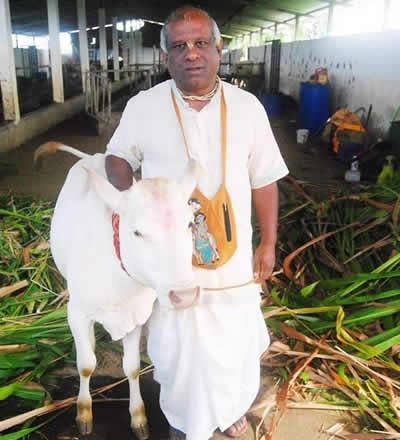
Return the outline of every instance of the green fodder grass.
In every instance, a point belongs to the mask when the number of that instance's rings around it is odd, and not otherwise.
[[[275,341],[261,363],[274,369],[283,378],[281,398],[358,407],[361,415],[361,425],[367,429],[378,429],[392,432],[400,429],[400,242],[399,216],[400,210],[400,181],[393,181],[389,184],[353,188],[344,190],[336,188],[322,194],[307,185],[290,178],[281,183],[281,192],[276,269],[272,277],[264,285],[263,312]],[[259,241],[259,229],[255,224],[254,245]]]

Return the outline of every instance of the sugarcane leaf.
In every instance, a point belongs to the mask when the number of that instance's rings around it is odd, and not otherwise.
[[[29,351],[31,352],[10,353],[0,354],[0,369],[19,368],[23,367],[26,368],[34,366],[35,364],[33,361],[37,359],[40,356],[38,352]]]
[[[319,283],[324,287],[331,288],[336,288],[344,285],[356,283],[361,282],[365,282],[390,278],[396,277],[400,277],[400,271],[393,271],[385,273],[361,273],[348,277],[344,277],[339,279],[323,280]]]
[[[45,397],[45,392],[44,388],[38,385],[34,386],[26,384],[17,384],[14,393],[15,396],[26,400],[43,401]]]
[[[36,431],[41,425],[22,429],[16,432],[5,434],[0,435],[0,440],[17,440],[23,437],[24,437],[32,432]]]
[[[400,289],[392,289],[392,290],[365,295],[359,294],[358,293],[345,299],[341,299],[340,304],[343,305],[351,305],[355,304],[366,303],[374,301],[378,301],[382,299],[398,296],[400,295]]]
[[[399,326],[383,332],[375,334],[374,336],[368,338],[363,341],[366,344],[375,346],[380,344],[380,343],[390,339],[397,336],[398,335],[400,335],[400,324]]]
[[[275,304],[282,306],[285,305],[282,300],[283,299],[278,296],[278,290],[276,286],[271,290],[270,294],[271,296],[271,297]]]
[[[6,399],[13,394],[16,389],[16,383],[11,383],[11,384],[0,387],[0,400],[4,400]]]
[[[303,297],[307,297],[313,293],[315,289],[318,285],[321,282],[319,281],[315,281],[315,282],[301,289],[301,294]]]
[[[400,343],[400,334],[397,335],[392,337],[380,343],[374,345],[374,349],[376,350],[376,355],[382,354],[391,348],[395,345]]]

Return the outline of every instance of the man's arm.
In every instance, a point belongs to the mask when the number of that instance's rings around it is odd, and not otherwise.
[[[271,184],[252,190],[252,199],[255,207],[256,213],[260,228],[261,234],[261,241],[255,253],[254,260],[254,274],[255,280],[260,282],[270,277],[275,264],[275,250],[277,235],[278,211],[278,190],[276,182]]]
[[[111,184],[121,191],[128,189],[132,186],[133,178],[133,172],[131,167],[127,161],[123,159],[113,155],[107,155],[105,161],[105,166],[107,177]]]

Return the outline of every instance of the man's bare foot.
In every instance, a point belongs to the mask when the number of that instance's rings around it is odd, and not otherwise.
[[[170,440],[184,440],[186,439],[186,435],[182,432],[171,427],[170,426],[169,439]]]
[[[228,429],[224,431],[224,434],[232,438],[237,438],[239,437],[246,432],[247,428],[247,420],[245,416],[242,416],[238,421],[231,425]]]

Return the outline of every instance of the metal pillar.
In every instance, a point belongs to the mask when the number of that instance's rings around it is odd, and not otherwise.
[[[60,40],[59,11],[58,0],[47,0],[48,21],[49,27],[49,46],[51,62],[51,70],[53,93],[53,101],[59,103],[64,103],[64,90],[62,66],[62,60]]]
[[[119,64],[119,46],[118,35],[118,31],[117,27],[118,19],[117,17],[113,17],[112,20],[113,28],[112,26],[112,31],[113,53],[113,60],[114,78],[115,82],[120,80]]]
[[[0,46],[0,79],[4,117],[5,120],[11,120],[18,124],[20,118],[20,112],[18,98],[18,94],[16,78],[16,74],[12,36],[10,11],[9,4],[9,0],[0,0],[0,41],[4,42]]]
[[[391,8],[392,0],[385,0],[384,5],[384,17],[383,30],[385,30],[389,28],[389,20]]]
[[[124,28],[122,34],[122,49],[123,65],[123,69],[126,70],[128,69],[129,61],[129,49],[127,35],[127,28],[126,21],[124,21]],[[128,74],[124,73],[124,77],[128,76],[126,75]]]
[[[328,15],[327,31],[327,35],[330,36],[332,34],[333,26],[333,17],[334,9],[334,5],[333,3],[329,6]]]
[[[105,9],[103,8],[99,8],[98,12],[99,22],[99,35],[100,59],[101,71],[106,72],[108,68],[107,63],[107,50],[106,31],[105,24],[106,18]]]
[[[77,0],[78,21],[79,31],[79,37],[80,59],[81,66],[82,80],[83,92],[86,92],[86,86],[90,87],[89,86],[89,82],[87,80],[87,75],[89,71],[89,64],[88,41],[87,33],[86,6],[86,0]]]

